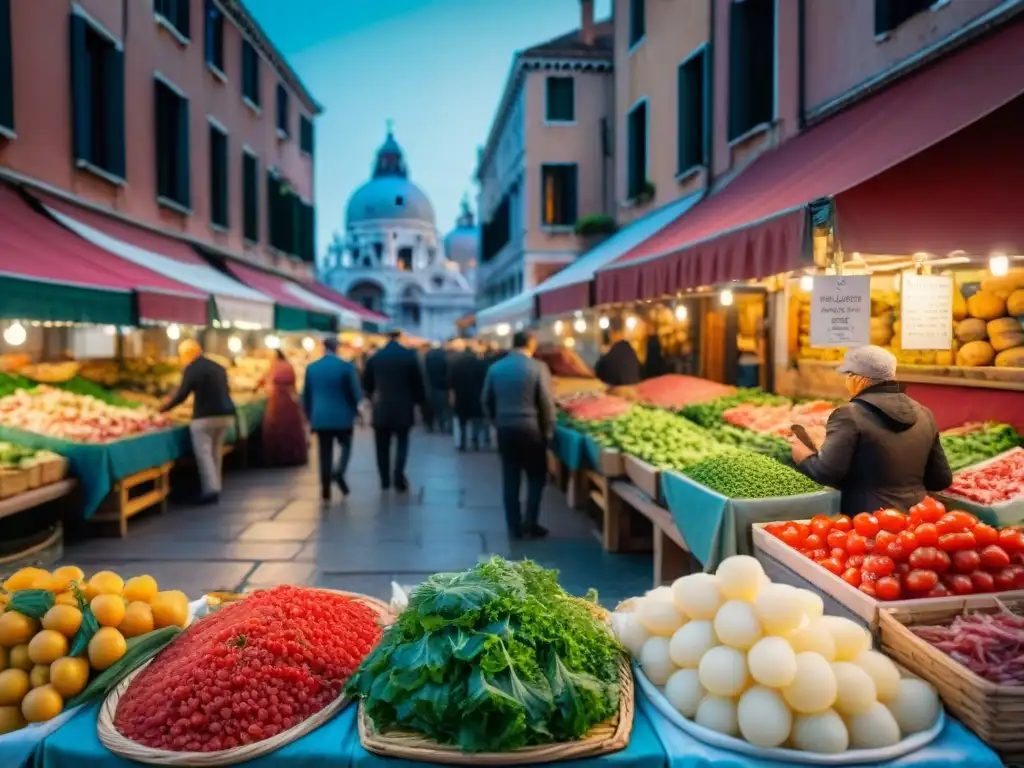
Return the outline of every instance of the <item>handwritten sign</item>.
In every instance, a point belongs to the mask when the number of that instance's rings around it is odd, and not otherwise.
[[[901,314],[901,347],[906,350],[949,350],[952,346],[952,310],[954,283],[953,277],[932,275],[917,275],[905,272],[902,279]]]
[[[811,347],[825,348],[865,346],[870,343],[870,276],[814,276],[811,296],[810,339]]]

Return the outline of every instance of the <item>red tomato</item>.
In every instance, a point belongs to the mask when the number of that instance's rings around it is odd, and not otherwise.
[[[832,557],[828,557],[816,561],[818,565],[824,568],[835,575],[841,575],[844,571],[843,563],[837,559]]]
[[[782,532],[788,527],[789,523],[785,522],[772,522],[764,526],[764,529],[768,534],[781,539]]]
[[[975,591],[970,576],[963,574],[951,574],[944,577],[943,581],[947,588],[954,594],[962,595],[971,594]]]
[[[827,558],[829,555],[828,550],[822,548],[818,548],[820,549],[811,550],[811,559],[818,560]]]
[[[964,531],[960,532],[940,535],[938,543],[939,548],[946,552],[952,552],[973,549],[976,547],[976,541],[973,534],[969,531]]]
[[[825,537],[816,533],[812,533],[807,536],[804,543],[804,547],[808,549],[819,549],[825,547]]]
[[[876,514],[879,525],[882,530],[894,533],[898,533],[906,528],[907,523],[906,516],[900,511],[893,509],[885,509]]]
[[[996,544],[998,543],[999,533],[994,527],[983,523],[979,523],[972,530],[979,547],[983,547]]]
[[[848,567],[861,568],[865,559],[865,555],[861,554],[855,555],[850,555],[847,560]]]
[[[893,571],[895,567],[895,563],[890,557],[882,555],[872,555],[865,558],[864,566],[864,570],[879,577],[890,575]]]
[[[904,577],[912,568],[909,563],[904,561],[895,563],[894,576]]]
[[[916,535],[913,531],[908,529],[898,534],[898,539],[903,546],[907,549],[908,553],[911,552],[919,546]]]
[[[861,572],[859,568],[849,567],[842,573],[842,579],[852,586],[857,587],[861,585]]]
[[[847,534],[846,545],[846,550],[851,555],[864,555],[868,552],[867,539],[856,532],[852,532]]]
[[[970,513],[960,510],[955,510],[955,511],[947,513],[947,516],[951,516],[960,522],[961,530],[972,530],[979,522],[977,517]]]
[[[935,525],[940,536],[947,534],[960,532],[966,530],[963,522],[951,513],[946,513]]]
[[[951,594],[947,587],[942,584],[938,584],[937,586],[926,594],[923,596],[928,598],[947,597]]]
[[[934,547],[918,547],[909,557],[909,563],[912,568],[919,569],[933,569],[939,560],[940,550]]]
[[[789,546],[796,549],[803,548],[805,537],[801,532],[798,526],[790,523],[782,532],[780,536],[781,540]]]
[[[961,574],[969,574],[979,569],[982,563],[982,559],[977,551],[972,550],[963,550],[954,552],[952,556],[952,566],[954,571]],[[1008,557],[1006,563],[1008,566]]]
[[[945,573],[950,569],[952,564],[949,554],[937,548],[937,558],[932,568],[932,569],[939,573]]]
[[[935,571],[922,569],[914,569],[907,574],[905,581],[905,585],[910,591],[918,593],[924,593],[934,589],[938,585],[939,579],[938,575]]]
[[[847,538],[847,532],[834,529],[828,533],[826,541],[829,547],[834,548],[840,548],[845,549]]]
[[[1024,567],[1016,565],[1010,565],[1009,569],[1015,572],[1014,579],[1014,589],[1021,590],[1019,589],[1024,589]]]
[[[1000,569],[1010,565],[1010,558],[1006,551],[997,545],[987,545],[980,551],[979,556],[981,566],[987,569]]]
[[[885,554],[889,544],[897,540],[897,535],[887,531],[880,531],[876,536],[874,540],[873,552],[877,554]]]
[[[871,582],[867,582],[860,584],[859,590],[872,597],[876,596],[875,584]]]
[[[897,562],[906,560],[914,550],[912,547],[906,547],[898,538],[888,544],[885,549],[885,554],[892,559]]]
[[[861,583],[868,583],[866,582],[874,583],[881,577],[877,574],[862,568],[861,571]]]
[[[873,514],[865,513],[859,513],[853,519],[854,530],[859,534],[865,537],[871,537],[876,535],[880,529],[878,519]]]
[[[993,573],[995,591],[1008,591],[1014,589],[1016,574],[1012,567],[1007,567]]]
[[[924,500],[910,509],[910,517],[913,522],[926,522],[935,523],[941,518],[945,511],[944,507],[939,503],[927,496]]]
[[[824,538],[832,528],[833,524],[831,519],[822,515],[816,515],[810,519],[809,523],[812,533],[815,533]]]
[[[847,515],[840,515],[833,521],[833,529],[848,532],[854,529],[851,520]]]
[[[830,551],[829,556],[840,561],[841,562],[845,563],[848,557],[846,550],[842,548],[838,547],[833,547]]]
[[[1006,528],[999,531],[998,538],[998,543],[1003,549],[1009,553],[1018,552],[1024,552],[1024,536],[1019,529],[1011,528]]]
[[[884,600],[888,601],[900,599],[902,591],[899,581],[895,578],[890,576],[886,576],[878,580],[875,584],[875,596],[880,600]]]
[[[975,592],[981,593],[995,591],[994,579],[992,574],[982,571],[977,571],[969,575]]]
[[[938,532],[934,523],[922,523],[915,528],[914,533],[918,546],[927,547],[935,546],[938,540]]]

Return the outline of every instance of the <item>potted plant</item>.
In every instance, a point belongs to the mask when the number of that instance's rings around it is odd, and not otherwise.
[[[591,214],[582,217],[578,220],[574,228],[574,232],[583,241],[584,251],[588,251],[617,231],[618,227],[615,221],[609,214]]]
[[[635,195],[633,199],[634,204],[638,206],[646,205],[648,203],[652,201],[656,193],[655,185],[649,180],[644,180],[644,181],[639,190]]]

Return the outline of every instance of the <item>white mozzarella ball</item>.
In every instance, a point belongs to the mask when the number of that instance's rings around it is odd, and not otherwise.
[[[704,620],[694,620],[685,624],[674,633],[669,643],[669,652],[671,660],[678,668],[696,668],[707,651],[716,646],[718,642],[712,622]]]
[[[844,752],[849,748],[849,734],[846,726],[841,717],[832,708],[819,713],[796,715],[792,730],[792,742],[797,749],[810,752],[833,754]]]
[[[821,655],[811,652],[796,653],[796,673],[790,685],[783,689],[783,696],[792,709],[801,714],[810,714],[823,711],[831,707],[836,700],[837,692],[837,684],[830,664]]]
[[[837,689],[837,696],[833,707],[840,715],[851,716],[859,714],[867,710],[878,699],[873,679],[862,668],[851,662],[834,662],[831,666],[836,679]]]
[[[769,584],[761,589],[753,603],[755,613],[766,633],[774,635],[785,635],[797,629],[805,618],[805,611],[795,588],[782,584]]]
[[[712,695],[704,697],[698,706],[694,719],[697,724],[723,734],[735,736],[739,735],[736,705],[734,699]]]
[[[789,737],[792,726],[792,713],[783,698],[777,691],[761,686],[754,686],[742,694],[737,705],[737,721],[740,732],[747,741],[756,746],[764,748],[776,747],[784,743]]]
[[[642,671],[653,684],[660,686],[665,684],[676,668],[672,663],[668,651],[669,641],[662,637],[651,637],[644,644],[641,650],[639,661]]]
[[[835,643],[835,660],[840,661],[851,661],[871,646],[871,638],[866,628],[846,618],[834,616],[825,616],[820,619],[831,634]]]
[[[656,600],[672,602],[673,598],[672,586],[660,586],[655,588],[654,588],[645,593],[644,597]]]
[[[722,561],[716,571],[721,592],[727,600],[738,600],[753,601],[763,584],[764,571],[761,565],[755,558],[745,555],[735,555]]]
[[[796,655],[786,639],[778,637],[764,637],[748,651],[747,659],[749,672],[752,678],[760,684],[772,688],[782,688],[788,686],[793,680],[796,674]]]
[[[829,661],[833,661],[836,656],[835,642],[831,633],[821,619],[810,620],[807,625],[789,634],[785,638],[796,653],[809,652],[817,653]]]
[[[685,717],[691,719],[695,716],[699,704],[706,695],[706,691],[700,682],[698,670],[694,669],[680,669],[672,674],[664,688],[665,697],[674,708]]]
[[[672,601],[648,595],[643,598],[637,608],[636,614],[641,624],[650,634],[661,637],[669,637],[685,622],[682,614]]]
[[[811,619],[822,617],[824,613],[824,605],[822,597],[811,590],[796,588],[796,595],[800,602],[804,612]]]
[[[620,642],[634,658],[638,658],[641,650],[646,641],[650,638],[650,634],[644,627],[635,613],[631,612],[614,615],[618,617],[614,624],[617,636]]]
[[[927,730],[934,725],[940,714],[941,702],[934,688],[926,682],[917,678],[902,678],[899,683],[897,694],[886,703],[900,729],[905,736]]]
[[[899,671],[895,665],[889,658],[878,652],[871,650],[866,650],[857,656],[853,662],[863,669],[872,679],[875,684],[877,699],[885,704],[898,695],[901,677]]]
[[[730,600],[721,607],[716,615],[714,622],[714,629],[718,639],[724,644],[745,651],[752,647],[763,635],[762,627],[750,604],[739,600]]]
[[[675,581],[672,587],[675,602],[685,615],[694,620],[712,620],[715,616],[724,599],[721,593],[717,577],[713,574],[701,573],[695,573],[683,577]]]
[[[884,705],[876,701],[864,712],[846,719],[850,740],[850,747],[854,749],[879,749],[889,747],[898,743],[901,739],[900,728],[890,710]]]
[[[698,667],[700,683],[712,694],[724,697],[735,697],[746,688],[748,681],[748,671],[745,653],[726,646],[716,646],[705,653]]]

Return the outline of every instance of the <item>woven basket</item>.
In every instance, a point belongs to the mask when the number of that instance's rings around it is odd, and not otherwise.
[[[3,499],[18,495],[27,491],[29,487],[28,482],[29,478],[28,473],[24,470],[19,468],[17,469],[0,469],[0,499]]]
[[[934,686],[948,709],[1001,757],[1005,763],[1024,763],[1024,686],[1009,686],[993,683],[979,676],[911,632],[908,626],[946,623],[964,611],[958,607],[937,607],[931,610],[916,609],[913,613],[888,609],[880,612],[880,632],[882,649],[896,661]],[[986,604],[975,602],[968,608],[970,612],[996,613],[1000,608],[994,595]],[[1000,601],[1017,612],[1024,612],[1024,599]]]
[[[440,744],[420,734],[400,730],[376,731],[361,702],[358,714],[360,742],[366,751],[382,756],[436,764],[476,766],[532,765],[601,756],[619,751],[628,745],[634,718],[634,682],[629,660],[624,658],[619,669],[620,693],[618,714],[593,728],[580,740],[525,748],[503,753],[466,753],[455,747]]]
[[[161,766],[188,766],[199,768],[234,765],[269,754],[310,733],[329,721],[345,707],[350,699],[343,695],[309,718],[271,738],[232,749],[209,753],[168,751],[151,748],[124,737],[114,726],[114,718],[119,701],[134,679],[147,667],[147,663],[123,679],[104,701],[98,715],[97,730],[100,741],[109,750],[119,756],[142,763]],[[382,620],[390,618],[390,609],[386,603],[365,595],[335,590],[319,590],[325,592],[346,596],[360,600],[376,611]]]
[[[37,463],[41,471],[41,483],[44,485],[52,484],[61,481],[66,477],[68,468],[68,460],[64,457],[56,454],[37,459]]]
[[[37,461],[33,460],[23,467],[23,471],[27,473],[28,488],[31,490],[42,486],[42,468]]]

